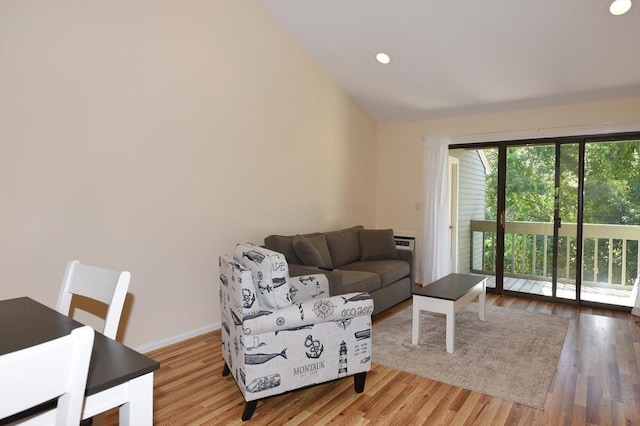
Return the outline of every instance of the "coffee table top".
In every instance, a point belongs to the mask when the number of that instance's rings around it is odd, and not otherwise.
[[[462,274],[450,274],[430,284],[412,292],[415,295],[423,296],[447,300],[456,300],[463,296],[476,285],[486,279],[486,276]]]

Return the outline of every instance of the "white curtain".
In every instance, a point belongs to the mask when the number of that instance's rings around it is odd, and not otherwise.
[[[424,145],[424,175],[423,179],[424,187],[423,209],[422,268],[422,284],[426,285],[452,272],[452,264],[450,252],[449,207],[449,185],[448,146],[450,141],[448,137],[425,137],[423,141]]]
[[[634,306],[632,309],[632,314],[637,315],[635,316],[640,316],[640,275],[639,275],[636,280],[634,286],[634,288],[632,292],[632,297],[636,298],[635,299]]]

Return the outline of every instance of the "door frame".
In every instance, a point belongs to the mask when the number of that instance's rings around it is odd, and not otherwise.
[[[459,201],[458,197],[459,191],[459,159],[451,156],[448,157],[449,175],[448,189],[449,197],[449,210],[448,214],[449,222],[452,271],[454,273],[458,272],[458,211]]]

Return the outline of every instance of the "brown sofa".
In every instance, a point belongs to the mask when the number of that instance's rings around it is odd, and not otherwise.
[[[414,279],[414,261],[410,251],[396,249],[392,229],[365,229],[362,225],[330,232],[297,235],[271,235],[265,238],[264,247],[284,254],[288,262],[290,275],[295,276],[322,273],[328,277],[331,295],[337,295],[354,292],[368,292],[374,299],[374,316],[411,297],[411,290]]]

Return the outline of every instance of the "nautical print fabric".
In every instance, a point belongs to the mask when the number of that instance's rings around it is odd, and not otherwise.
[[[368,293],[353,293],[330,297],[328,293],[328,283],[324,275],[291,278],[290,298],[295,304],[282,309],[271,309],[248,307],[252,299],[251,294],[259,294],[252,280],[253,290],[247,282],[247,269],[241,264],[224,255],[220,260],[220,292],[222,324],[222,354],[246,401],[251,401],[303,387],[370,370],[371,364],[371,315],[373,311],[373,300]],[[278,257],[268,258],[278,261]]]
[[[242,265],[236,262],[228,256],[223,256],[219,258],[220,270],[221,292],[221,305],[223,308],[223,313],[229,314],[227,325],[233,322],[240,323],[245,316],[251,316],[262,310],[258,302],[251,272]],[[223,327],[227,327],[223,320]]]
[[[270,309],[274,308],[278,309],[293,305],[290,296],[290,287],[288,281],[289,276],[288,265],[283,254],[248,243],[244,244],[237,244],[234,253],[234,259],[245,267],[251,271],[256,289],[256,293],[260,306],[265,309]]]
[[[329,285],[327,276],[322,274],[318,274],[316,275],[304,276],[290,277],[289,281],[291,286],[290,293],[291,300],[295,304],[312,298],[321,297],[329,297]]]
[[[287,308],[273,311],[261,311],[252,315],[245,315],[243,323],[244,334],[258,334],[273,331],[277,332],[326,322],[350,319],[355,316],[370,315],[369,307],[372,306],[372,297],[367,293],[351,293],[343,295],[309,300]]]

